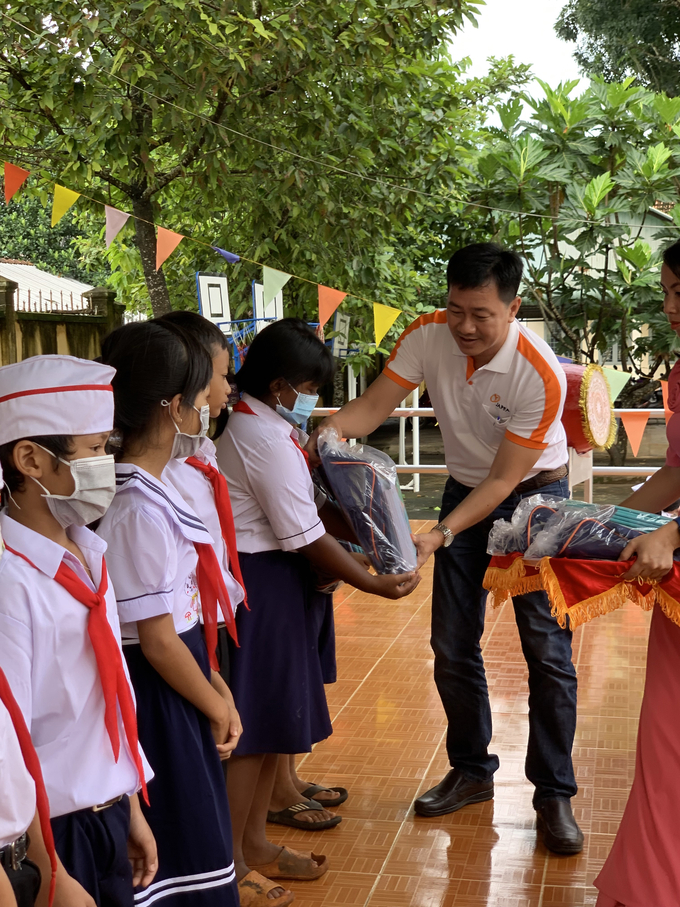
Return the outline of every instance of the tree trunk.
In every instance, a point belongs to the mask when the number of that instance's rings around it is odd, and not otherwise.
[[[615,466],[625,466],[626,461],[628,440],[627,433],[622,421],[618,419],[618,430],[616,440],[608,452],[610,459],[610,465]]]
[[[345,392],[344,381],[345,371],[342,367],[342,362],[336,359],[336,369],[333,384],[333,398],[332,405],[339,407],[343,406],[345,401]]]
[[[153,206],[149,199],[133,199],[133,212],[135,216],[136,242],[140,252],[144,275],[154,317],[157,317],[171,311],[169,295],[164,275],[162,269],[156,270],[156,241]]]

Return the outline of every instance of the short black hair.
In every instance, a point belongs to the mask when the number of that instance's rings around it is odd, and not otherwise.
[[[305,322],[296,318],[285,318],[269,325],[256,336],[249,347],[244,363],[234,378],[240,392],[246,392],[259,399],[265,398],[270,392],[270,384],[279,378],[283,378],[293,386],[305,382],[312,382],[320,387],[332,381],[335,368],[331,351]]]
[[[680,239],[663,251],[663,262],[672,270],[676,277],[680,278]]]
[[[31,441],[45,448],[54,454],[53,465],[55,472],[58,468],[59,464],[57,457],[61,457],[65,459],[74,452],[74,443],[73,436],[68,435],[58,436],[33,436],[14,440],[0,446],[0,463],[5,484],[2,494],[2,501],[5,505],[10,493],[20,492],[24,490],[25,476],[15,467],[13,459],[13,452],[16,445],[23,440]]]
[[[217,325],[196,312],[175,310],[152,320],[161,324],[175,325],[194,337],[198,342],[204,345],[211,357],[214,353],[214,348],[223,349],[228,348],[228,341],[226,336]]]
[[[117,369],[112,381],[114,396],[114,433],[118,453],[123,453],[131,441],[139,441],[153,428],[160,413],[161,401],[182,394],[184,404],[192,405],[198,394],[210,384],[213,372],[212,359],[206,348],[191,335],[177,325],[152,321],[130,323],[116,329],[105,338],[102,345],[102,361]]]
[[[513,251],[505,249],[496,243],[476,243],[461,248],[450,258],[447,269],[447,287],[455,286],[465,289],[483,287],[492,282],[496,285],[499,298],[508,305],[516,298],[523,273],[523,265],[521,257]]]

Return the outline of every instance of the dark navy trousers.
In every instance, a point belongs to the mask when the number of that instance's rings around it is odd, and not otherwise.
[[[440,548],[435,554],[431,643],[435,656],[435,681],[448,719],[447,750],[451,765],[473,780],[490,780],[499,766],[499,758],[489,751],[492,734],[492,717],[480,640],[483,632],[487,594],[481,584],[491,557],[486,552],[489,532],[495,520],[509,519],[522,498],[537,493],[533,491],[524,495],[512,493],[488,518],[458,534],[449,548]],[[534,806],[549,798],[572,798],[577,791],[571,756],[576,723],[577,681],[572,661],[571,632],[560,628],[552,614],[544,591],[514,597],[513,604],[523,652],[529,671],[529,737],[525,768],[527,778],[535,785]],[[442,520],[473,490],[449,477],[442,500]],[[540,493],[563,498],[568,496],[567,478],[540,489]]]

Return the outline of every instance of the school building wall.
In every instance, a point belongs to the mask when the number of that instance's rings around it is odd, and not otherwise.
[[[86,294],[89,304],[83,312],[38,312],[16,311],[16,296],[18,285],[15,281],[0,277],[0,365],[10,364],[39,354],[58,354],[75,356],[80,358],[93,359],[101,354],[101,340],[112,330],[122,324],[125,307],[115,301],[115,293],[104,287],[95,287]]]

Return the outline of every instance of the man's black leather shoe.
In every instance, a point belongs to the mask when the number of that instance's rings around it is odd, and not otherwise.
[[[435,817],[454,812],[467,805],[486,801],[492,799],[494,794],[494,787],[493,780],[480,782],[469,779],[456,769],[452,769],[438,785],[425,793],[415,801],[414,806],[415,811],[418,815],[426,817]]]
[[[571,855],[579,853],[583,849],[584,837],[574,818],[570,800],[566,799],[548,799],[543,801],[536,807],[537,817],[537,829],[542,835],[546,847],[553,852],[559,854]]]

